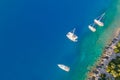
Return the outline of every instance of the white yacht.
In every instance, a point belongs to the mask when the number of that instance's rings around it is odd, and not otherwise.
[[[93,25],[89,25],[88,27],[92,32],[96,32],[96,28],[94,27],[94,23]]]
[[[101,27],[104,26],[104,23],[101,21],[105,14],[104,12],[102,15],[95,19],[94,18],[94,23]]]
[[[70,32],[69,32],[66,34],[67,38],[74,42],[77,42],[78,40],[77,41],[78,37],[78,36],[74,34],[75,32],[75,28]]]
[[[62,64],[58,64],[58,67],[63,70],[67,72],[71,71],[70,70],[70,67],[66,66]]]

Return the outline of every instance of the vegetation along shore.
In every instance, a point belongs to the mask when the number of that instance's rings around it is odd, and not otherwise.
[[[94,67],[88,74],[88,79],[86,80],[120,80],[120,29],[118,29],[113,39],[110,43],[110,44],[106,46],[102,55],[95,66]]]

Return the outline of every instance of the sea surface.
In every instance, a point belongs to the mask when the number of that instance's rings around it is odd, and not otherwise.
[[[120,0],[2,0],[4,1],[0,1],[0,80],[84,80],[87,76],[88,71],[89,71],[91,66],[93,66],[96,61],[102,53],[104,48],[110,39],[112,39],[113,34],[115,30],[119,27],[118,25],[120,20],[118,19],[120,11],[119,9],[120,1]],[[99,16],[106,11],[106,14],[103,20],[105,24],[104,28],[96,26],[97,30],[97,32],[93,33],[88,29],[88,25],[92,23],[93,23],[93,19]],[[74,28],[76,28],[76,34],[79,38],[77,43],[75,43],[66,38],[66,33],[72,30]],[[70,72],[66,72],[58,68],[57,64],[64,64],[70,67],[71,68]]]

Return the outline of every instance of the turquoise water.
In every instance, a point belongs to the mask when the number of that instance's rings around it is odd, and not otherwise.
[[[75,62],[79,61],[78,64],[75,65],[79,66],[76,68],[76,73],[77,71],[78,75],[74,75],[77,77],[73,77],[73,80],[85,80],[87,72],[89,71],[90,67],[94,65],[102,53],[106,45],[109,44],[110,40],[112,40],[113,36],[114,36],[115,32],[119,27],[120,29],[120,5],[119,7],[120,3],[120,0],[115,0],[117,1],[113,1],[113,2],[109,8],[106,12],[105,21],[104,19],[105,25],[103,28],[99,27],[97,28],[97,32],[95,33],[88,33],[85,35],[84,36],[84,37],[80,43],[79,49],[80,47],[80,54],[82,55],[78,56],[78,60]]]
[[[5,1],[0,1],[0,12],[1,10],[0,17],[0,64],[1,62],[0,71],[0,80],[85,80],[86,76],[86,75],[89,70],[88,68],[92,66],[96,61],[101,54],[105,46],[112,37],[112,35],[118,26],[119,19],[117,19],[119,16],[120,11],[119,10],[118,5],[120,5],[120,0],[111,2],[111,0],[9,0],[3,0]],[[102,14],[105,10],[106,11],[106,15],[104,20],[105,24],[104,28],[97,27],[97,33],[92,33],[88,28],[88,24],[93,23],[93,19],[98,16]],[[69,31],[73,29],[75,26],[76,28],[76,34],[78,35],[79,39],[78,43],[74,43],[67,39],[65,35]],[[59,69],[57,65],[59,63],[61,63],[70,66],[71,68],[70,72],[68,73]]]

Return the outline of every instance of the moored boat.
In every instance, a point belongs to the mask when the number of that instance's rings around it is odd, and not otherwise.
[[[67,66],[63,64],[58,64],[58,67],[63,70],[67,72],[71,71],[70,70],[70,67]]]
[[[101,20],[102,20],[105,14],[104,12],[102,15],[95,19],[94,18],[94,23],[101,27],[105,25],[104,24]]]
[[[72,31],[67,33],[66,35],[68,39],[74,42],[77,42],[78,41],[78,37],[79,36],[75,35],[75,27]]]
[[[92,32],[96,32],[96,28],[94,27],[94,23],[93,25],[88,25],[88,27]]]

